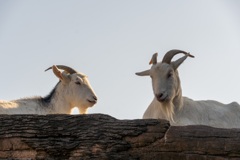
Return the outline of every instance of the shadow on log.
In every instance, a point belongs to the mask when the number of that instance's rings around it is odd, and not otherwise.
[[[162,120],[118,120],[107,115],[97,114],[91,114],[87,115],[49,115],[45,116],[39,115],[0,115],[0,160],[5,159],[62,159],[68,159],[72,160],[79,159],[104,159],[108,160],[117,159],[131,160],[178,159],[240,159],[240,129],[221,129],[204,126],[188,126],[180,127],[170,126],[168,121]]]

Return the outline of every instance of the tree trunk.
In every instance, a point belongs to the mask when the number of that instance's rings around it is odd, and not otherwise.
[[[240,129],[221,129],[204,126],[186,126],[182,127],[170,126],[168,121],[164,120],[118,120],[107,115],[97,114],[91,114],[87,115],[48,115],[44,116],[40,115],[0,115],[0,160],[5,159],[62,159],[68,159],[72,160],[79,159],[109,159],[138,160],[179,159],[240,159]]]

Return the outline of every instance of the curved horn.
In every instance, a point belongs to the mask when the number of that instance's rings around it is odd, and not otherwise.
[[[58,68],[63,70],[69,73],[70,74],[76,73],[78,72],[70,67],[62,65],[56,65],[57,67]],[[44,71],[47,71],[53,68],[51,67],[50,67]]]
[[[170,64],[173,57],[177,54],[182,53],[190,57],[194,58],[194,56],[187,52],[181,50],[173,49],[175,50],[171,50],[167,52],[163,58],[162,63],[165,63]]]

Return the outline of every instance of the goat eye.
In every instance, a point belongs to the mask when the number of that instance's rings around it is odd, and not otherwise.
[[[76,83],[74,84],[81,85],[81,83],[79,82],[74,82]]]

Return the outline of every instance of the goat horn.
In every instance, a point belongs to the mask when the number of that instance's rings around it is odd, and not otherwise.
[[[58,68],[63,70],[69,73],[70,74],[76,73],[78,72],[70,67],[62,65],[56,65],[57,67]],[[53,68],[51,67],[50,67],[44,71],[47,71]]]
[[[170,64],[173,57],[177,54],[182,53],[190,57],[194,58],[194,56],[187,52],[181,50],[173,49],[175,50],[171,50],[167,52],[163,58],[162,63],[165,63]]]

